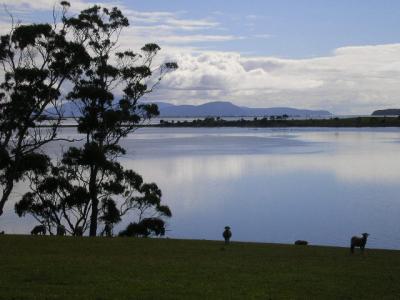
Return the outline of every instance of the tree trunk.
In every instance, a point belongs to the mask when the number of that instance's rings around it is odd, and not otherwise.
[[[97,197],[97,187],[96,180],[98,171],[98,167],[94,167],[91,172],[90,176],[89,189],[90,198],[92,206],[92,210],[90,220],[90,225],[89,236],[94,238],[97,234],[97,227],[99,208],[98,209],[99,201]]]
[[[0,217],[3,213],[4,206],[10,195],[14,185],[14,183],[13,179],[9,178],[8,177],[6,185],[1,198],[0,203]]]

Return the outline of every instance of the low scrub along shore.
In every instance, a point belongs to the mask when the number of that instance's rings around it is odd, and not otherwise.
[[[400,251],[378,250],[367,249],[364,255],[357,252],[352,256],[346,248],[250,243],[233,243],[225,247],[222,242],[191,240],[115,238],[39,237],[6,235],[0,237],[0,299],[263,299],[400,299]]]
[[[231,120],[209,117],[204,119],[196,119],[192,121],[182,120],[184,121],[176,121],[160,120],[160,124],[149,126],[168,127],[400,127],[400,117],[363,117],[341,118],[317,119],[290,119],[281,117],[271,118],[255,118],[250,120],[246,119]]]
[[[362,117],[344,118],[314,119],[296,119],[274,118],[275,119],[267,118],[240,119],[234,120],[228,120],[221,118],[208,117],[191,120],[179,119],[175,120],[161,119],[159,124],[150,124],[138,125],[138,127],[248,127],[252,128],[275,127],[400,127],[400,117]],[[63,124],[59,127],[77,127],[77,124]],[[37,127],[52,127],[48,124],[38,124]]]

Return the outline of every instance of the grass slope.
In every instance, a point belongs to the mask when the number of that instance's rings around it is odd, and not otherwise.
[[[274,244],[234,243],[224,248],[222,242],[185,240],[118,238],[92,238],[9,236],[0,236],[0,299],[216,299],[400,299],[400,251],[367,250],[364,256],[359,253],[350,256],[348,249],[343,248],[282,245]]]

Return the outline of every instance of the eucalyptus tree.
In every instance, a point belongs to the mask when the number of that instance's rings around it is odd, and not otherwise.
[[[29,171],[44,173],[48,166],[48,156],[40,151],[42,146],[54,140],[57,136],[57,131],[62,117],[60,92],[64,82],[80,75],[85,65],[89,63],[89,57],[83,45],[67,38],[69,31],[65,17],[69,4],[62,1],[61,20],[54,19],[54,24],[36,24],[24,25],[12,22],[9,33],[0,37],[0,61],[2,81],[0,83],[0,215],[2,215],[4,206],[8,200],[16,182],[24,178]],[[47,119],[47,128],[38,125],[43,119]],[[48,118],[51,111],[51,118]]]
[[[71,32],[74,40],[83,46],[89,56],[89,63],[82,74],[72,78],[73,87],[69,97],[79,111],[77,131],[84,136],[85,143],[80,147],[71,147],[64,155],[62,162],[79,170],[81,180],[86,182],[90,209],[89,236],[96,236],[100,219],[101,208],[110,208],[115,199],[109,198],[106,206],[103,201],[108,189],[117,187],[108,184],[116,178],[125,180],[129,171],[124,170],[116,159],[127,151],[120,145],[120,140],[136,129],[143,122],[159,114],[156,104],[147,104],[139,101],[143,96],[151,92],[167,72],[177,68],[177,64],[173,62],[165,62],[155,66],[154,60],[160,48],[157,44],[145,44],[138,53],[128,49],[120,50],[119,39],[123,29],[129,26],[128,20],[117,7],[111,9],[94,6],[82,11],[76,16],[65,20],[67,27]]]

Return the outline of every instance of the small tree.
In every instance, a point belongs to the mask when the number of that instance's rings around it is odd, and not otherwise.
[[[119,233],[119,236],[134,237],[139,237],[160,236],[165,236],[165,222],[160,218],[146,218],[137,223],[130,223],[124,230]]]
[[[69,4],[63,1],[61,25],[55,20],[55,25],[45,24],[38,24],[24,25],[12,23],[10,33],[0,37],[0,62],[4,75],[4,79],[0,84],[0,215],[2,215],[4,206],[13,190],[15,182],[19,181],[30,171],[42,173],[46,172],[48,157],[39,151],[41,147],[55,139],[62,115],[61,110],[60,89],[65,81],[81,74],[83,66],[88,63],[88,56],[83,46],[79,43],[67,40],[68,30],[65,21],[65,14]],[[45,128],[37,125],[46,118],[49,126]],[[48,118],[50,111],[53,113],[52,118]]]

